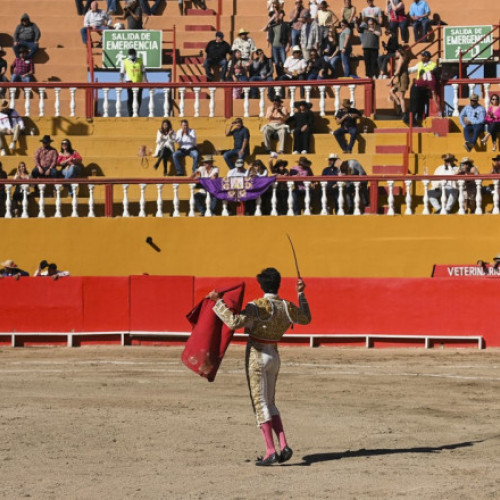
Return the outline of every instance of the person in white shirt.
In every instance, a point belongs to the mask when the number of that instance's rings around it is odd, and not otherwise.
[[[202,165],[194,173],[192,177],[196,179],[204,178],[215,179],[219,176],[219,169],[214,166],[213,155],[205,155],[202,159]],[[204,216],[207,208],[207,192],[204,188],[200,188],[194,195],[195,209],[200,212],[201,216]],[[211,196],[210,201],[210,212],[213,214],[217,206],[217,199],[215,196]]]
[[[280,80],[303,80],[306,76],[307,64],[305,60],[302,56],[302,52],[300,46],[294,46],[292,49],[292,55],[288,57],[285,61],[283,69],[284,73]]]
[[[239,159],[235,161],[235,166],[234,168],[229,170],[227,177],[245,177],[248,175],[248,171],[245,169],[245,165],[244,160],[240,159]]]
[[[437,181],[432,181],[431,188],[428,192],[429,200],[435,211],[435,213],[440,213],[442,209],[441,202],[444,187],[444,195],[446,202],[444,209],[444,213],[448,213],[458,199],[459,191],[456,186],[456,181],[449,181],[439,180]],[[445,176],[457,175],[458,167],[455,165],[456,159],[453,154],[445,154],[441,156],[445,163],[435,169],[434,175]]]
[[[4,98],[0,103],[0,140],[5,136],[12,136],[8,147],[2,145],[0,151],[0,155],[4,156],[9,149],[12,153],[15,149],[18,140],[20,135],[25,128],[24,122],[16,110],[9,107],[9,102]]]
[[[252,38],[248,36],[249,32],[245,29],[241,28],[238,33],[238,37],[234,41],[232,45],[231,49],[233,53],[238,49],[241,53],[241,58],[245,64],[249,65],[253,54],[257,49],[256,45]]]
[[[187,120],[181,120],[181,128],[176,132],[175,141],[178,145],[178,148],[173,155],[173,159],[177,176],[185,175],[183,166],[181,164],[180,159],[189,156],[193,159],[193,164],[192,168],[193,174],[198,169],[199,153],[197,149],[197,141],[195,129],[190,128]]]
[[[85,14],[84,21],[84,25],[81,30],[81,34],[82,40],[85,45],[87,44],[87,28],[90,28],[101,31],[109,28],[112,22],[111,18],[105,10],[99,9],[97,0],[91,3],[91,9]]]
[[[374,0],[367,0],[368,6],[363,9],[361,15],[362,21],[365,22],[370,18],[375,19],[378,25],[382,27],[383,17],[383,13],[381,8],[374,5]]]
[[[65,277],[70,276],[70,271],[65,271],[59,270],[56,263],[51,263],[49,264],[46,260],[42,260],[33,275],[35,277],[42,276],[51,277],[54,281],[61,277]]]

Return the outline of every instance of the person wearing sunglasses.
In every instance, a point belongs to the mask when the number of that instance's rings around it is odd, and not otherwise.
[[[500,100],[498,94],[493,94],[490,99],[490,104],[486,113],[485,121],[486,125],[486,130],[487,132],[485,136],[482,140],[483,145],[486,145],[489,138],[491,137],[492,143],[492,151],[497,151],[496,141],[497,143],[497,136],[500,131]]]

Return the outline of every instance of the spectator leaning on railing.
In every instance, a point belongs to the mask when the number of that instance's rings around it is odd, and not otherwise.
[[[19,57],[20,49],[23,47],[28,49],[28,58],[31,59],[39,48],[39,42],[41,35],[40,29],[38,27],[35,23],[31,22],[29,15],[25,13],[21,17],[21,23],[17,26],[13,36],[13,49],[16,57]]]
[[[0,278],[5,277],[13,277],[17,280],[22,276],[29,276],[29,273],[19,268],[13,260],[9,259],[1,263],[2,269],[0,269]]]
[[[49,263],[45,260],[42,260],[32,276],[37,277],[51,277],[54,281],[59,279],[61,277],[65,277],[70,276],[70,271],[63,271],[59,270],[56,263]]]

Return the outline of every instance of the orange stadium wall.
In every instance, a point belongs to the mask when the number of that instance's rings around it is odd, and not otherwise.
[[[311,325],[294,327],[292,334],[373,334],[396,335],[483,336],[486,347],[500,347],[500,336],[498,323],[495,313],[498,301],[499,281],[488,278],[408,278],[404,279],[362,278],[307,278],[307,293],[313,316]],[[3,305],[0,320],[0,333],[18,332],[187,332],[191,329],[184,315],[211,289],[225,283],[238,281],[243,278],[195,278],[188,276],[132,276],[128,277],[98,277],[66,278],[55,281],[45,278],[22,278],[17,281],[10,278],[0,280],[0,299]],[[284,278],[282,286],[282,297],[295,297],[295,278]],[[246,300],[260,294],[254,278],[244,278],[247,284]],[[0,335],[0,342],[8,345],[8,335]]]

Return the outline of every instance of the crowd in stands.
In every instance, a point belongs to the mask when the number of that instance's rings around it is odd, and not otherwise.
[[[59,270],[56,263],[48,263],[47,260],[42,260],[33,274],[34,277],[49,277],[54,280],[58,280],[60,278],[70,276],[70,272],[68,271]],[[16,263],[11,258],[0,263],[0,278],[8,277],[12,277],[17,280],[23,277],[31,276],[28,272],[18,267]]]

